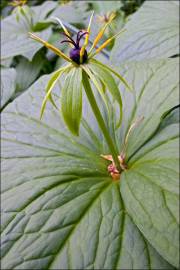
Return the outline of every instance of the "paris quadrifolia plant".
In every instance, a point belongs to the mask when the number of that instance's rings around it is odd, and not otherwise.
[[[119,118],[115,126],[119,128],[121,124],[122,120],[123,107],[121,95],[117,84],[113,76],[114,75],[124,84],[127,89],[131,90],[130,86],[122,76],[109,66],[102,63],[95,59],[95,56],[99,53],[115,38],[121,33],[125,31],[124,29],[104,42],[98,48],[97,46],[111,20],[105,23],[94,40],[89,50],[87,50],[89,41],[90,31],[93,16],[92,12],[87,30],[85,31],[82,30],[77,33],[76,39],[73,39],[68,31],[61,21],[57,17],[56,19],[60,24],[64,32],[65,39],[60,43],[68,43],[71,47],[68,57],[60,50],[46,41],[43,40],[34,34],[29,32],[29,36],[36,41],[42,43],[47,48],[51,50],[56,54],[66,60],[69,63],[54,72],[46,87],[46,94],[42,103],[40,117],[42,118],[46,105],[47,101],[49,101],[57,108],[52,96],[52,90],[62,74],[65,76],[64,84],[61,90],[61,111],[65,122],[70,131],[75,135],[79,135],[79,129],[82,116],[82,89],[84,89],[93,112],[106,141],[111,155],[103,156],[105,158],[112,161],[111,168],[109,166],[108,169],[114,179],[119,177],[120,172],[126,168],[122,160],[118,158],[119,153],[109,133],[102,115],[99,108],[91,87],[91,82],[99,93],[108,111],[108,99],[106,93],[106,89],[112,96],[113,100],[118,103],[119,111]]]

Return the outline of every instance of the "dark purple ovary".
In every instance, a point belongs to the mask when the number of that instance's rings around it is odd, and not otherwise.
[[[71,59],[71,60],[78,64],[80,64],[80,52],[81,48],[74,48],[72,49],[71,50],[69,55]],[[82,64],[86,62],[88,58],[87,53],[87,52],[85,49],[82,61]]]
[[[84,36],[88,34],[88,32],[84,32],[84,34],[82,30],[77,33],[76,41],[73,40],[70,36],[65,33],[62,34],[65,35],[67,39],[66,39],[60,42],[63,43],[69,43],[73,45],[74,47],[75,48],[71,49],[69,56],[70,56],[71,60],[78,64],[80,64],[80,52],[81,48],[80,45],[80,41],[82,38]],[[86,62],[88,58],[87,52],[85,49],[82,61],[81,65],[82,64]]]

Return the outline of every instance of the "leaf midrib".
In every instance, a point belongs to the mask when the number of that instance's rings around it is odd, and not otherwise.
[[[78,221],[72,229],[61,245],[53,259],[49,264],[47,267],[47,269],[51,269],[51,267],[57,257],[69,239],[73,233],[76,229],[78,225],[81,221],[82,219],[86,214],[93,206],[96,201],[98,200],[100,195],[113,184],[109,183],[105,185],[100,191],[101,192],[98,192],[93,200],[94,201],[91,201],[89,205],[85,210],[80,217]]]

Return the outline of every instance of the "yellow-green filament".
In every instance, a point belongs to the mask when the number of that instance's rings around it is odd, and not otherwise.
[[[104,42],[95,52],[96,53],[94,53],[90,56],[92,57],[97,54],[102,50],[114,39],[120,34],[124,32],[125,31],[127,30],[125,29],[122,30],[118,33],[113,36]]]
[[[33,33],[29,33],[30,38],[31,38],[39,42],[40,43],[41,43],[47,48],[53,51],[54,53],[63,58],[67,61],[70,62],[72,62],[70,58],[64,54],[64,53],[54,46],[40,38],[34,34]]]

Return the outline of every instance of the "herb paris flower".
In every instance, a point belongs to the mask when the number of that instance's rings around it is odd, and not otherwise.
[[[63,73],[65,74],[65,82],[61,92],[61,110],[65,122],[70,131],[75,135],[79,135],[79,129],[82,113],[82,87],[84,87],[87,97],[95,116],[99,126],[105,138],[113,159],[115,165],[119,173],[122,169],[119,162],[118,155],[118,151],[108,131],[103,118],[96,102],[96,100],[92,91],[90,81],[92,82],[104,101],[107,110],[109,110],[107,96],[102,86],[103,84],[110,93],[119,106],[119,114],[120,116],[117,123],[117,127],[121,126],[122,116],[122,106],[123,106],[120,92],[112,74],[116,76],[128,89],[131,89],[125,79],[118,73],[110,67],[94,59],[94,56],[100,52],[118,35],[124,31],[124,29],[117,34],[107,40],[97,48],[96,47],[99,41],[102,37],[108,25],[110,24],[111,20],[102,27],[95,39],[88,53],[86,48],[87,48],[89,39],[91,23],[92,23],[93,14],[92,13],[88,27],[86,31],[79,31],[75,42],[61,21],[57,19],[63,28],[66,39],[61,42],[70,44],[71,48],[69,56],[65,55],[62,51],[30,32],[29,34],[31,38],[39,42],[59,56],[66,60],[69,64],[61,68],[54,72],[46,88],[46,95],[43,101],[41,109],[41,117],[42,117],[48,100],[57,108],[52,96],[52,91],[55,84]],[[80,41],[84,36],[84,42],[82,46],[80,46]]]

